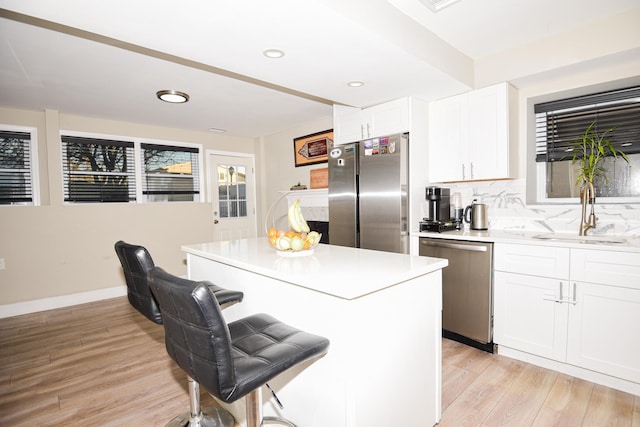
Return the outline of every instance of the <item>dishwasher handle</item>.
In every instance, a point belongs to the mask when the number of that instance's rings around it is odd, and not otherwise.
[[[487,252],[489,248],[485,245],[481,244],[464,244],[434,241],[432,240],[427,241],[425,240],[421,240],[420,243],[421,244],[433,247],[452,249],[480,252]]]

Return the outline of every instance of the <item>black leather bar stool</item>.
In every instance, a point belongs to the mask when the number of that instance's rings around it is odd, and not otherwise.
[[[145,247],[127,243],[119,240],[115,245],[115,250],[122,266],[127,286],[127,293],[130,304],[151,321],[157,324],[163,324],[162,313],[152,293],[148,282],[147,273],[155,267],[153,259]],[[189,426],[194,427],[231,427],[235,426],[235,420],[231,414],[223,408],[215,407],[201,407],[200,400],[200,385],[189,376],[188,383],[190,407],[190,411],[176,416],[168,423],[167,427]],[[244,293],[225,289],[207,282],[207,286],[217,296],[219,304],[225,306],[242,301]]]
[[[281,373],[304,361],[322,356],[328,351],[329,340],[291,327],[266,314],[255,314],[227,324],[224,319],[214,292],[202,282],[196,282],[174,276],[155,266],[149,273],[149,284],[163,314],[166,347],[169,355],[189,376],[197,381],[209,392],[224,402],[231,403],[246,396],[247,427],[256,427],[269,423],[279,423],[290,426],[295,426],[292,422],[278,417],[262,417],[261,387]]]
[[[157,324],[162,324],[162,318],[160,310],[150,290],[147,280],[147,273],[155,266],[152,258],[147,249],[142,246],[130,244],[123,241],[119,241],[115,243],[115,250],[123,269],[127,288],[127,296],[131,305],[147,318]]]

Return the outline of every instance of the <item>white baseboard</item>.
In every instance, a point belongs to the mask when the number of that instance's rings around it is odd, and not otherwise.
[[[123,296],[127,295],[127,287],[124,285],[121,286],[74,294],[40,299],[17,303],[12,304],[0,305],[0,318],[10,317],[75,305]]]

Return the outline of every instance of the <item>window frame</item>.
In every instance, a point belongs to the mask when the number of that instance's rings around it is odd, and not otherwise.
[[[62,203],[66,205],[89,205],[106,203],[111,204],[126,203],[137,203],[137,178],[135,176],[135,143],[131,138],[109,135],[88,133],[84,132],[74,132],[61,130],[59,135],[60,163],[62,193]],[[116,173],[110,173],[108,174],[128,175],[133,177],[134,192],[133,193],[136,200],[104,201],[100,201],[78,200],[80,201],[65,200],[66,188],[68,184],[67,179],[67,173],[65,170],[65,157],[66,155],[64,151],[65,143],[63,140],[66,137],[73,138],[86,139],[109,142],[110,140],[119,144],[131,144],[131,155],[133,156],[128,163],[133,164],[134,169],[133,173],[128,172]],[[101,173],[94,173],[97,175]]]
[[[619,82],[611,82],[604,84],[572,90],[531,98],[527,101],[528,119],[528,138],[527,161],[529,169],[533,174],[527,173],[528,178],[533,178],[536,187],[527,186],[529,196],[533,195],[534,199],[528,201],[541,205],[564,205],[581,203],[579,197],[553,198],[547,197],[546,190],[547,166],[550,162],[542,162],[536,161],[538,144],[537,143],[537,119],[535,109],[536,105],[579,97],[587,97],[595,95],[601,92],[610,92],[633,86],[638,86],[640,83],[636,78]],[[614,197],[600,196],[597,201],[601,204],[640,204],[640,196]]]
[[[119,202],[90,202],[78,201],[80,202],[62,201],[66,205],[77,205],[100,204],[104,203],[113,204],[149,204],[168,203],[172,204],[179,203],[205,203],[204,190],[204,156],[202,144],[177,141],[160,140],[117,135],[78,131],[60,130],[59,137],[60,163],[62,194],[64,196],[65,179],[63,167],[64,157],[62,139],[63,136],[109,140],[133,143],[133,163],[134,171],[133,175],[135,184],[135,195],[136,199],[128,202],[123,201]],[[148,201],[143,193],[142,184],[142,176],[144,172],[144,166],[142,160],[142,144],[148,144],[175,147],[179,147],[194,148],[198,150],[197,160],[198,162],[198,182],[199,200],[187,201]]]
[[[3,124],[0,124],[0,130],[10,132],[22,132],[30,134],[30,141],[29,145],[30,153],[30,164],[31,186],[31,194],[32,202],[0,204],[0,206],[8,207],[11,206],[40,206],[41,202],[40,193],[39,168],[38,143],[37,127],[27,126],[19,126]]]
[[[247,171],[245,171],[244,190],[244,198],[240,198],[240,191],[241,185],[236,177],[236,199],[229,199],[229,192],[225,200],[227,205],[226,210],[228,215],[233,209],[231,207],[233,202],[235,204],[238,215],[233,216],[227,215],[228,216],[222,216],[222,212],[223,210],[221,205],[222,201],[220,197],[220,182],[219,169],[215,172],[217,176],[216,181],[216,189],[213,191],[217,191],[218,209],[220,220],[247,219],[249,216],[247,190],[247,179],[246,181]],[[244,168],[247,166],[234,163],[228,165],[225,172],[225,177],[226,179],[230,167],[234,167],[234,168],[238,177],[240,167]],[[225,180],[227,191],[232,185],[233,187],[232,177],[230,177],[228,182]],[[244,216],[239,214],[244,211]],[[220,163],[216,166],[220,168]]]
[[[140,185],[136,187],[137,195],[137,199],[142,203],[200,203],[205,202],[203,177],[204,159],[202,144],[182,142],[148,139],[138,139],[136,142],[136,176]],[[142,159],[143,157],[143,150],[142,145],[149,145],[173,147],[183,147],[189,149],[197,149],[197,164],[198,171],[197,175],[198,185],[197,193],[192,201],[151,201],[147,200],[147,196],[143,194],[144,191],[142,183],[143,183],[144,167]]]

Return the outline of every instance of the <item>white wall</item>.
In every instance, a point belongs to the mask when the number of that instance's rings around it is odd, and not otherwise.
[[[318,120],[303,124],[297,127],[265,137],[260,142],[260,167],[264,185],[262,195],[263,199],[262,210],[258,227],[258,235],[265,235],[264,222],[267,211],[272,204],[276,202],[281,195],[280,191],[286,191],[299,182],[310,188],[310,170],[328,168],[327,163],[295,167],[294,156],[294,148],[293,139],[333,128],[332,117],[327,117]],[[285,217],[287,204],[286,198],[279,201],[275,207],[273,215],[276,219],[276,223],[282,228],[288,227]],[[271,218],[267,219],[271,222]]]
[[[585,22],[583,26],[503,52],[477,60],[475,64],[475,87],[479,88],[505,81],[513,82],[534,76],[545,74],[552,78],[560,75],[569,76],[579,75],[585,72],[589,73],[593,68],[604,68],[636,58],[640,55],[640,24],[640,9],[633,10],[595,22]]]
[[[252,139],[232,137],[206,132],[197,132],[104,120],[65,114],[54,111],[28,111],[0,107],[0,124],[37,127],[42,206],[0,206],[0,257],[5,259],[6,268],[0,271],[0,307],[36,300],[88,292],[97,292],[115,287],[123,287],[125,282],[113,246],[120,239],[145,246],[149,249],[156,263],[174,274],[186,274],[185,258],[180,249],[180,245],[210,240],[213,233],[209,203],[107,204],[62,204],[61,159],[59,133],[60,129],[120,136],[139,137],[161,140],[203,144],[203,150],[210,149],[238,152],[255,153],[256,142]]]

